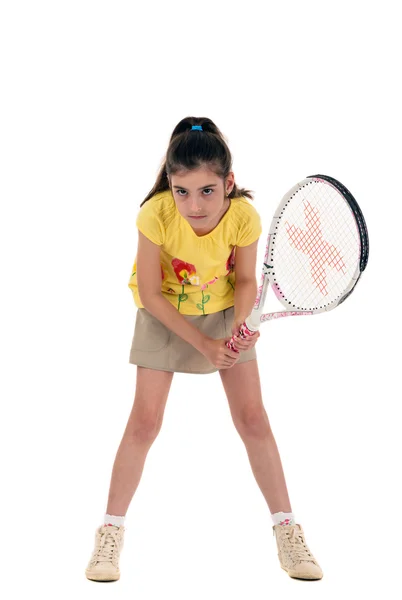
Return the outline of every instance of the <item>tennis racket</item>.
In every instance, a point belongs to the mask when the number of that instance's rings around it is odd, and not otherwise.
[[[239,329],[240,337],[245,338],[258,330],[262,322],[283,317],[312,315],[332,310],[346,300],[354,290],[368,262],[369,244],[367,228],[360,207],[348,189],[334,178],[322,174],[308,177],[289,190],[280,203],[270,225],[262,271],[261,282],[252,312]],[[285,310],[262,314],[269,284]],[[236,351],[233,336],[226,346]]]

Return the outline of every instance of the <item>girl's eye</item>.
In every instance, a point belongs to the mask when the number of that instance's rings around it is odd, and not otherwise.
[[[187,193],[186,190],[180,189],[176,191],[177,192],[179,196],[183,196]],[[204,192],[208,192],[206,191],[212,192],[204,195],[209,196],[213,193],[213,189],[211,188],[207,188],[202,191]],[[184,192],[182,195],[181,192]]]

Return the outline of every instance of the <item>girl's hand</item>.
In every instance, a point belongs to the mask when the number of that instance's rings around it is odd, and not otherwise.
[[[244,339],[240,337],[239,333],[240,327],[244,322],[245,318],[240,317],[234,319],[232,327],[232,335],[235,336],[234,344],[235,348],[240,351],[244,351],[251,350],[255,345],[260,335],[260,331],[254,332],[251,336],[247,336]]]
[[[226,340],[222,339],[218,339],[206,338],[204,342],[202,352],[211,363],[218,369],[226,369],[231,367],[238,361],[240,356],[239,353],[233,351],[226,346]]]

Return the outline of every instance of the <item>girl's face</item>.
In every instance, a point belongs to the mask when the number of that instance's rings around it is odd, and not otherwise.
[[[170,176],[170,186],[177,208],[180,213],[190,224],[195,231],[200,234],[205,234],[214,228],[217,224],[230,205],[230,199],[225,196],[232,191],[234,184],[234,175],[231,171],[225,181],[220,178],[212,171],[205,167],[188,171],[180,172]]]

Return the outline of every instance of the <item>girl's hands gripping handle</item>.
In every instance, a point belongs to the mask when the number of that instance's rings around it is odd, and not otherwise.
[[[260,334],[258,330],[252,331],[247,325],[245,320],[239,325],[238,323],[234,323],[232,330],[233,334],[231,338],[226,344],[227,347],[235,352],[244,351],[250,350],[255,344]]]
[[[225,339],[218,339],[206,338],[203,343],[202,354],[218,369],[226,369],[231,367],[239,360],[240,356],[239,352],[228,347]]]

